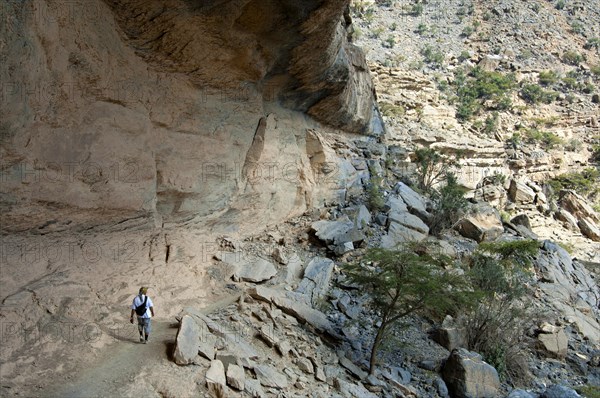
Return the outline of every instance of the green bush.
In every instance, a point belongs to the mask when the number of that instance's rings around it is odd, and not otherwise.
[[[413,4],[411,8],[410,13],[413,16],[419,16],[423,14],[423,5],[420,3],[415,3],[417,4]]]
[[[420,148],[415,150],[414,155],[414,162],[416,166],[417,187],[427,193],[431,193],[434,186],[444,181],[451,169],[451,168],[460,166],[459,165],[457,156],[451,157],[443,155],[432,148]]]
[[[541,102],[547,104],[551,103],[558,97],[558,93],[551,91],[542,89],[539,85],[533,84],[526,84],[522,86],[519,95],[526,101],[533,104],[537,104]]]
[[[545,149],[552,149],[559,145],[563,143],[562,139],[556,135],[550,132],[545,131],[541,131],[537,129],[530,129],[525,132],[525,139],[527,143],[533,144],[537,144],[541,145]]]
[[[500,110],[508,109],[512,104],[508,94],[514,89],[515,83],[514,75],[510,74],[505,75],[498,72],[488,72],[476,67],[467,76],[461,70],[455,74],[455,79],[454,84],[456,88],[458,97],[457,116],[460,120],[468,120],[482,108],[484,102],[488,101],[491,102],[493,107]]]
[[[582,34],[584,31],[583,26],[580,22],[576,21],[574,21],[570,24],[572,32],[576,34]]]
[[[587,384],[589,385],[580,386],[575,388],[577,392],[586,398],[600,398],[600,386],[591,385]]]
[[[563,62],[567,63],[571,65],[577,66],[582,62],[584,61],[584,57],[580,54],[576,52],[572,51],[568,51],[563,54],[562,60],[563,58]]]
[[[384,207],[385,201],[383,193],[380,186],[381,186],[382,178],[378,176],[373,175],[367,187],[367,205],[372,212],[380,211]]]
[[[484,133],[488,134],[488,135],[492,134],[496,132],[498,127],[498,122],[499,116],[498,112],[493,112],[492,114],[487,116],[484,123],[484,130],[483,128]]]
[[[596,66],[591,66],[590,70],[594,76],[600,76],[600,65],[594,65]]]
[[[596,37],[592,37],[594,38],[589,38],[587,42],[584,47],[587,49],[600,49],[600,38]]]
[[[440,50],[434,48],[427,44],[421,51],[421,55],[423,55],[425,62],[434,66],[439,67],[442,65],[445,57],[444,53]]]
[[[460,53],[460,54],[458,58],[459,62],[463,62],[471,58],[471,56],[468,51],[464,50]]]
[[[566,4],[564,0],[558,0],[555,6],[556,9],[560,10],[564,9],[565,5]]]
[[[530,270],[533,259],[539,251],[539,243],[530,239],[505,242],[482,243],[468,261],[469,277],[474,289],[481,294],[478,306],[462,318],[467,333],[469,349],[480,352],[488,362],[494,365],[503,378],[515,380],[522,378],[527,371],[521,356],[527,326],[532,326],[532,318],[526,307],[526,286],[531,274]]]
[[[423,35],[427,32],[428,28],[426,24],[424,23],[419,23],[418,27],[417,25],[417,30],[416,30],[419,35]]]
[[[548,183],[555,193],[565,189],[573,190],[582,195],[587,197],[597,195],[600,191],[600,171],[595,168],[586,168],[581,172],[565,173],[551,179]]]
[[[541,85],[547,86],[552,85],[558,82],[559,78],[558,74],[554,71],[543,71],[539,73],[539,75],[538,80]]]
[[[466,189],[458,184],[456,177],[453,173],[447,173],[445,177],[445,185],[437,192],[433,192],[431,196],[434,204],[433,216],[430,225],[430,233],[436,235],[444,230],[452,227],[460,218],[464,213],[468,205],[468,201],[465,198]]]

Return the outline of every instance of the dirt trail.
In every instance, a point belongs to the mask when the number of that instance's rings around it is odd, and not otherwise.
[[[178,326],[174,319],[155,318],[152,322],[152,330],[148,344],[140,343],[136,325],[129,325],[124,334],[116,337],[118,341],[108,346],[105,351],[86,368],[82,368],[69,382],[55,382],[40,395],[40,397],[51,398],[85,398],[116,397],[122,394],[123,387],[133,383],[136,377],[144,367],[154,367],[158,364],[169,362],[174,346]],[[239,294],[222,296],[200,310],[205,315],[234,303],[239,298]]]
[[[172,322],[154,318],[152,325],[152,331],[149,342],[145,344],[139,342],[137,331],[137,325],[131,325],[132,332],[120,338],[118,343],[110,345],[102,355],[86,369],[82,369],[75,379],[67,385],[63,384],[47,390],[42,397],[81,398],[107,397],[115,396],[117,390],[132,382],[143,366],[168,360],[170,352],[175,341],[176,331],[172,326]]]

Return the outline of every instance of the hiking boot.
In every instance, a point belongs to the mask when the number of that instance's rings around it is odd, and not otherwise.
[[[147,344],[148,342],[148,340],[144,340],[144,344]]]
[[[141,335],[140,338],[140,342],[144,343],[143,342],[145,341],[143,337]]]

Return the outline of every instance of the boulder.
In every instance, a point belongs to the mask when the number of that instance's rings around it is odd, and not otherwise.
[[[578,219],[589,218],[593,222],[599,222],[600,220],[597,213],[589,206],[584,198],[578,194],[572,191],[561,191],[560,196],[559,203],[562,208],[566,210],[573,215]]]
[[[582,234],[593,241],[600,242],[600,230],[592,220],[588,218],[583,218],[578,221],[578,226]]]
[[[349,371],[352,375],[361,380],[363,380],[367,378],[368,374],[350,360],[343,355],[338,355],[339,357],[339,364]]]
[[[475,190],[474,199],[478,201],[484,201],[489,203],[493,206],[498,207],[503,207],[506,202],[507,198],[507,194],[505,189],[501,186],[495,185],[490,184],[479,187]]]
[[[246,379],[244,385],[244,390],[250,397],[255,398],[262,398],[266,397],[266,395],[259,381],[255,379]]]
[[[179,365],[185,365],[192,364],[197,356],[199,351],[198,347],[200,342],[200,328],[194,319],[188,315],[184,315],[181,320],[176,337],[176,343],[174,353],[173,355],[175,363]]]
[[[531,225],[529,217],[525,214],[519,214],[511,219],[510,222],[515,225],[518,225],[523,226],[529,230],[531,230]]]
[[[303,294],[309,295],[313,299],[324,296],[329,289],[329,285],[334,267],[334,262],[330,259],[323,257],[314,257],[309,263],[304,271],[304,276],[296,291]]]
[[[278,345],[279,343],[279,339],[275,336],[274,331],[272,324],[268,323],[270,324],[263,324],[259,331],[259,335],[264,342],[270,347],[273,347]]]
[[[254,298],[273,303],[284,312],[293,316],[301,322],[310,324],[318,331],[325,332],[335,338],[340,338],[339,334],[335,332],[333,326],[325,314],[309,306],[302,301],[295,298],[291,298],[287,297],[285,292],[261,286],[258,286],[249,290],[249,294]]]
[[[224,339],[224,340],[229,352],[233,352],[239,359],[248,358],[255,359],[259,357],[259,355],[251,345],[243,339],[243,337],[239,331],[230,330],[196,310],[189,307],[187,307],[183,310],[192,313],[194,317],[203,321],[206,325],[207,329],[215,335]]]
[[[484,362],[479,354],[460,348],[452,351],[442,370],[442,375],[450,392],[451,396],[459,398],[488,398],[497,397],[499,392],[500,384],[499,378],[496,370],[490,365]]]
[[[313,223],[311,226],[318,238],[328,244],[343,242],[340,237],[341,237],[353,228],[354,228],[354,223],[346,216],[342,216],[339,220],[335,221],[321,220]]]
[[[465,237],[476,240],[478,242],[494,240],[500,236],[504,230],[501,219],[497,211],[487,203],[478,203],[471,207],[470,213],[466,215],[457,222],[455,228],[459,233]]]
[[[277,270],[271,261],[256,257],[245,261],[235,264],[235,269],[233,277],[234,281],[244,281],[258,283],[269,279],[276,275]]]
[[[237,390],[243,391],[245,384],[245,376],[244,369],[240,366],[231,364],[228,368],[226,374],[226,379],[229,386]]]
[[[212,360],[209,368],[206,373],[206,379],[207,385],[209,389],[212,384],[220,386],[225,387],[226,383],[226,377],[224,368],[223,363],[219,360]]]
[[[457,348],[463,348],[468,346],[467,341],[466,334],[465,330],[461,328],[449,327],[443,327],[435,329],[431,336],[433,340],[445,348],[451,351]]]
[[[371,223],[372,218],[371,214],[365,205],[361,205],[357,207],[356,213],[354,219],[354,223],[356,228],[361,229],[367,226]]]
[[[538,398],[581,398],[581,396],[574,390],[570,388],[564,386],[558,385],[550,385]]]
[[[535,398],[535,396],[524,390],[520,389],[516,389],[511,391],[507,398]]]
[[[431,214],[426,210],[426,199],[402,182],[398,182],[394,188],[394,192],[398,194],[402,199],[406,205],[409,212],[416,215],[424,221],[427,222],[431,218]]]
[[[308,374],[313,374],[314,372],[314,366],[310,359],[302,357],[298,359],[296,364],[300,370]]]
[[[419,232],[426,235],[429,233],[429,227],[418,217],[410,213],[406,212],[390,212],[388,218],[391,223],[395,222],[400,224],[406,227]]]
[[[546,351],[550,356],[561,359],[566,357],[567,353],[568,345],[568,337],[562,329],[556,329],[548,333],[541,333],[537,336],[540,347]]]
[[[409,228],[399,223],[395,222],[391,222],[388,228],[388,233],[382,237],[381,243],[381,247],[390,249],[396,247],[398,244],[407,242],[416,241],[421,241],[427,238],[427,236],[415,230]]]
[[[387,212],[408,212],[408,208],[405,202],[399,197],[395,195],[389,195],[384,206],[383,210]]]
[[[528,186],[524,182],[520,182],[513,179],[511,180],[508,192],[510,200],[515,203],[520,204],[533,204],[535,200],[536,195],[534,190]]]
[[[288,381],[286,376],[275,369],[273,366],[265,364],[261,364],[254,367],[254,371],[258,380],[259,380],[260,384],[266,387],[271,387],[279,389],[287,388],[288,384]]]
[[[554,214],[556,218],[564,223],[568,229],[575,231],[579,230],[578,222],[577,218],[570,213],[566,210],[561,208]]]
[[[334,380],[334,387],[341,393],[343,397],[354,398],[377,398],[377,395],[373,393],[366,389],[363,385],[351,383],[344,380],[336,377]]]

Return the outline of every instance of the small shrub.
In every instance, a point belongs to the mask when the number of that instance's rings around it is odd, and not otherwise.
[[[441,154],[432,148],[420,148],[415,150],[414,155],[414,162],[416,166],[417,186],[425,192],[431,192],[433,187],[446,179],[451,168],[459,166],[457,157],[449,157]]]
[[[384,42],[382,45],[387,48],[393,48],[395,44],[395,38],[392,36],[388,36],[388,37]]]
[[[520,92],[520,96],[526,101],[533,104],[537,104],[541,102],[548,104],[553,102],[558,96],[557,92],[544,90],[538,85],[534,84],[526,84],[522,86]]]
[[[588,385],[580,386],[575,388],[577,392],[586,398],[600,398],[600,387],[598,386],[587,384]]]
[[[596,66],[591,66],[590,71],[591,69],[592,74],[593,74],[598,77],[599,75],[600,77],[600,65],[594,65]]]
[[[566,4],[564,0],[558,0],[555,6],[556,9],[559,10],[563,10]]]
[[[579,86],[577,81],[575,78],[571,77],[564,77],[562,80],[562,82],[566,89],[573,90],[575,90]]]
[[[565,150],[573,152],[578,152],[582,150],[583,146],[582,142],[579,140],[574,138],[569,140],[565,146]]]
[[[576,21],[574,21],[570,24],[572,32],[576,34],[582,34],[584,30],[583,31],[583,26],[580,22]]]
[[[370,182],[367,187],[367,204],[370,210],[374,212],[379,211],[382,209],[385,203],[383,192],[382,192],[380,187],[382,180],[382,178],[378,176],[372,176]]]
[[[372,33],[373,38],[379,38],[383,32],[384,31],[383,27],[378,27],[376,28],[375,28],[371,31]]]
[[[459,61],[462,62],[471,58],[471,56],[468,51],[464,50],[460,53],[460,54],[458,58]]]
[[[427,44],[421,51],[425,62],[434,66],[439,67],[441,66],[445,58],[444,53],[440,50],[434,48]]]
[[[592,37],[594,38],[589,38],[587,42],[584,47],[589,50],[590,49],[600,49],[600,38],[596,37]]]
[[[401,117],[405,115],[406,111],[404,107],[400,105],[396,105],[391,103],[386,102],[382,102],[379,104],[381,113],[383,116],[392,117]]]
[[[398,26],[396,22],[395,22],[390,26],[390,30],[394,31],[396,30]]]
[[[513,133],[511,137],[511,138],[508,139],[507,142],[511,147],[515,149],[519,147],[520,146],[522,142],[522,138],[520,134],[518,133]]]
[[[458,184],[456,177],[453,173],[447,173],[445,177],[445,184],[439,191],[432,194],[434,205],[433,217],[430,223],[430,232],[436,236],[445,229],[450,228],[457,222],[464,213],[467,208],[469,202],[465,198],[466,189]]]
[[[496,132],[497,131],[499,115],[498,112],[493,112],[492,114],[487,116],[484,123],[484,133],[488,134],[492,134]]]
[[[420,3],[415,3],[417,4],[413,4],[411,8],[410,13],[413,16],[421,16],[423,13],[423,5]]]
[[[564,62],[571,65],[577,66],[582,62],[584,61],[584,57],[580,54],[576,52],[572,51],[568,51],[564,53],[562,58],[563,62]]]
[[[475,29],[471,26],[467,26],[462,30],[461,35],[462,37],[469,38],[475,31]]]
[[[423,35],[427,32],[428,28],[426,24],[424,23],[419,23],[419,24],[416,31],[419,35]]]
[[[539,73],[539,75],[538,80],[541,85],[546,86],[552,85],[558,82],[559,77],[557,73],[554,71],[543,71]]]
[[[583,196],[589,197],[598,194],[600,190],[600,171],[595,168],[587,168],[580,172],[566,173],[558,176],[550,180],[549,183],[554,192],[558,192],[564,189],[574,190],[575,191]]]
[[[563,143],[562,139],[556,135],[552,133],[535,129],[530,129],[525,132],[526,141],[531,144],[539,144],[545,149],[552,149],[559,145]]]

